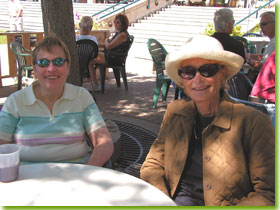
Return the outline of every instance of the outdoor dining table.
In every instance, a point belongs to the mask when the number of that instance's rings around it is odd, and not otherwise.
[[[0,205],[3,206],[175,206],[176,204],[165,194],[153,186],[133,176],[115,170],[87,165],[66,163],[43,163],[38,164],[33,164],[21,165],[19,171],[19,176],[16,181],[5,183],[0,182]]]
[[[262,50],[265,46],[270,41],[268,37],[247,37],[245,38],[251,42],[251,43],[256,45],[256,54],[262,54]]]

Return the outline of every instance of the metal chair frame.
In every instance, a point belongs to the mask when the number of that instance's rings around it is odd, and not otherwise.
[[[251,90],[253,86],[253,84],[247,77],[247,76],[242,73],[238,72],[238,73],[228,80],[227,81],[227,82],[229,86],[228,94],[235,98],[248,101]]]

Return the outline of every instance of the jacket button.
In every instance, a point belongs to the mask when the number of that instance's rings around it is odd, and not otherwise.
[[[205,157],[205,161],[210,161],[211,159],[211,157],[207,156]]]
[[[206,184],[205,188],[207,189],[205,190],[210,190],[211,189],[211,185],[210,184]]]

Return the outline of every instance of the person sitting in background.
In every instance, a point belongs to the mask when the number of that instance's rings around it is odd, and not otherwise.
[[[245,62],[245,50],[243,44],[239,41],[235,39],[230,36],[233,30],[235,20],[234,19],[232,10],[227,8],[223,8],[215,12],[214,17],[214,25],[216,32],[211,36],[217,39],[222,45],[225,50],[235,53],[241,56],[244,60]]]
[[[82,40],[85,39],[89,39],[93,41],[98,45],[98,41],[96,37],[91,35],[90,34],[91,31],[93,26],[93,22],[92,18],[88,16],[84,16],[80,22],[79,24],[80,30],[80,35],[76,36],[76,41]],[[98,82],[96,74],[96,69],[93,67],[94,63],[94,59],[90,61],[89,66],[89,70],[90,76],[95,86],[94,89],[94,91],[100,91],[101,89],[100,85]]]
[[[250,101],[256,102],[263,103],[266,107],[274,125],[275,123],[275,50],[266,60],[262,67],[254,84],[249,97]]]
[[[270,42],[267,45],[263,54],[264,55],[250,55],[250,57],[247,62],[252,65],[255,69],[261,69],[262,66],[271,53],[275,50],[275,13],[271,11],[269,11],[261,14],[260,26],[264,36],[268,36],[270,38]]]
[[[119,57],[111,56],[110,52],[118,52],[122,53],[128,51],[130,42],[129,38],[129,34],[127,31],[129,25],[129,21],[126,15],[122,14],[118,14],[114,19],[114,24],[116,32],[114,36],[110,39],[106,39],[105,42],[105,51],[103,52],[99,52],[98,56],[94,61],[95,64],[109,64],[119,63],[121,59],[117,58]]]
[[[194,206],[274,206],[275,194],[275,139],[274,130],[270,118],[262,112],[233,100],[224,89],[226,81],[237,73],[242,66],[244,61],[242,57],[234,53],[224,50],[220,42],[210,36],[198,36],[187,40],[181,48],[168,54],[165,61],[167,72],[170,78],[178,85],[183,88],[185,93],[190,97],[191,101],[183,99],[176,100],[169,104],[166,112],[157,138],[153,143],[140,171],[140,177],[156,187],[172,198],[177,205]]]
[[[7,99],[0,113],[0,144],[9,143],[13,143],[21,145],[20,159],[24,162],[49,162],[53,161],[85,163],[97,166],[103,166],[110,159],[114,149],[112,140],[96,104],[89,92],[83,88],[66,83],[66,80],[70,70],[71,61],[69,52],[65,44],[59,39],[53,35],[47,37],[38,44],[32,52],[33,71],[37,79],[32,85],[25,88],[10,95]],[[94,149],[88,146],[86,139],[88,135]]]
[[[270,102],[275,103],[275,50],[268,58],[265,62],[261,69],[255,82],[250,95],[255,96],[257,96],[263,99],[264,100],[262,101],[267,100]]]

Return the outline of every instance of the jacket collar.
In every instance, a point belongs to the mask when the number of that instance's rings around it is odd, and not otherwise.
[[[218,127],[220,127],[225,129],[229,129],[231,126],[231,121],[233,113],[233,105],[232,101],[228,95],[226,91],[223,91],[223,96],[220,104],[220,108],[215,118],[214,119],[212,124]]]
[[[230,98],[226,91],[222,90],[222,98],[220,103],[220,107],[218,112],[212,123],[212,125],[223,128],[224,129],[229,129],[231,126],[231,121],[233,113],[233,102]],[[179,106],[178,108],[174,113],[178,115],[181,115],[189,119],[194,120],[196,116],[197,112],[195,105],[193,101],[188,102],[184,101],[183,107]]]

